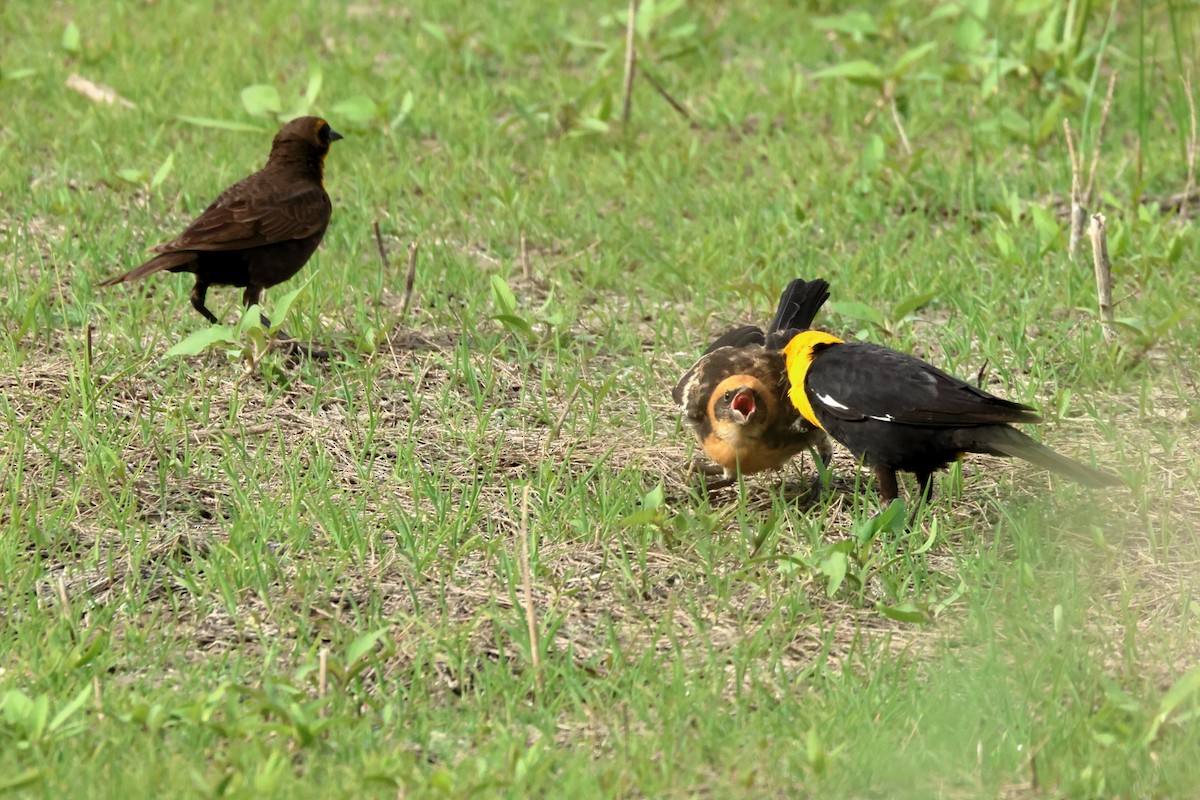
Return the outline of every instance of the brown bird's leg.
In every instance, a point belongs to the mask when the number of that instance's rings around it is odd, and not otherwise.
[[[285,350],[291,355],[303,355],[318,360],[326,360],[329,356],[329,351],[302,343],[292,337],[281,327],[276,333],[276,339]],[[255,304],[259,304],[261,309],[262,298],[265,287],[249,284],[244,291],[243,302],[247,308]],[[271,325],[269,318],[260,311],[260,319],[263,326],[269,329]]]
[[[897,478],[895,470],[880,466],[876,466],[875,470],[878,486],[879,493],[881,497],[883,506],[885,507],[898,497],[898,489]]]
[[[271,323],[269,319],[265,314],[261,312],[262,297],[264,291],[263,287],[252,284],[248,284],[244,291],[243,298],[243,304],[247,309],[256,304],[260,305],[260,320],[264,328],[270,328]],[[290,338],[281,330],[279,334],[281,338]]]
[[[205,305],[207,291],[209,284],[198,277],[190,293],[191,305],[211,323],[216,325],[219,321],[218,319]]]

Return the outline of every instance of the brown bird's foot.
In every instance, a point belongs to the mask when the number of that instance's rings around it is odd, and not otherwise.
[[[274,341],[274,346],[279,348],[291,358],[306,358],[318,361],[324,361],[329,359],[331,355],[329,350],[301,341],[290,336],[282,329],[277,332]]]

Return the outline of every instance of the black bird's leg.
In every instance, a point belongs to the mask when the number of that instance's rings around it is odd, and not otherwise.
[[[211,324],[217,324],[220,320],[205,306],[206,295],[209,284],[198,277],[190,293],[191,305],[208,320]]]
[[[933,484],[934,474],[932,471],[916,472],[919,487],[920,485],[921,500],[926,503],[931,503],[934,495],[934,488]]]

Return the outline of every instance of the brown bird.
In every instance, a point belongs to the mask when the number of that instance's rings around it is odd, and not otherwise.
[[[801,329],[807,329],[830,294],[825,280],[805,281],[792,280],[783,292],[775,315],[766,332],[755,326],[745,326],[728,331],[714,341],[675,386],[672,395],[695,432],[707,456],[720,466],[724,479],[710,484],[709,489],[731,484],[738,474],[750,474],[780,467],[803,450],[814,447],[823,463],[828,464],[832,453],[828,438],[818,427],[806,421],[788,399],[789,384],[782,347]]]
[[[227,188],[175,239],[152,248],[158,255],[127,273],[100,283],[100,287],[136,280],[161,271],[195,273],[196,279],[191,292],[191,305],[212,324],[219,321],[204,304],[209,285],[245,287],[243,302],[247,307],[261,302],[264,290],[290,279],[304,266],[319,245],[331,218],[331,202],[323,184],[324,161],[332,143],[343,138],[323,119],[306,115],[286,123],[275,137],[265,167]],[[263,325],[270,325],[264,314]]]

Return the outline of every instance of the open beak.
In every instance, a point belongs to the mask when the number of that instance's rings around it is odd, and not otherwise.
[[[750,420],[756,410],[756,402],[754,394],[752,390],[748,388],[742,388],[737,391],[731,402],[731,415],[734,421],[739,424],[744,424]]]

